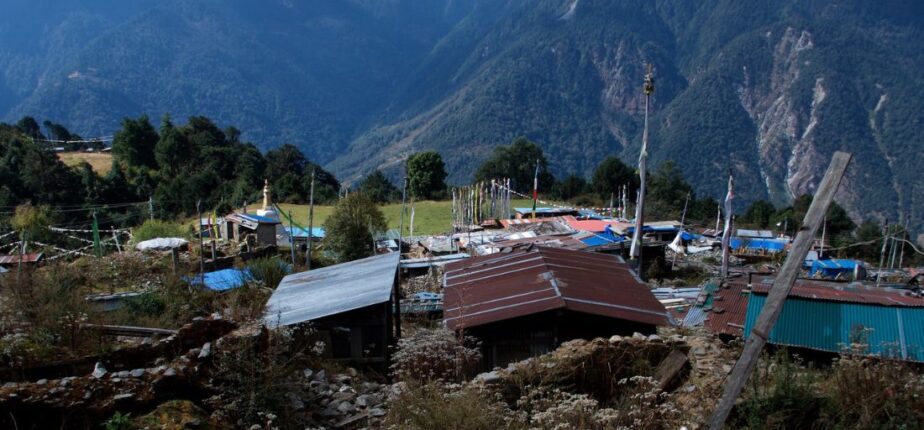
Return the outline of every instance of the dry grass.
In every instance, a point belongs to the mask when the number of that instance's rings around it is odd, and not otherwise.
[[[69,166],[74,166],[78,165],[82,162],[87,162],[98,175],[105,176],[111,170],[112,164],[112,153],[107,153],[93,152],[91,153],[77,151],[73,152],[68,152],[58,153],[58,158],[65,164]]]

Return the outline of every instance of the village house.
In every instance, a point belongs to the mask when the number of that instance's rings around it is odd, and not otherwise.
[[[323,355],[334,360],[377,366],[383,369],[388,359],[389,349],[394,343],[395,337],[393,321],[399,253],[394,252],[285,276],[266,304],[264,323],[269,327],[292,326],[308,326],[314,331],[310,340],[322,342],[325,346]]]
[[[476,337],[482,342],[483,366],[488,369],[546,353],[568,340],[602,336],[656,333],[656,327],[671,324],[667,311],[654,297],[648,288],[618,256],[537,246],[526,249],[478,257],[447,264],[444,277],[444,323],[449,329]]]

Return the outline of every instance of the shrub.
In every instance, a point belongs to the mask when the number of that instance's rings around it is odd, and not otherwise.
[[[924,378],[905,363],[849,355],[843,357],[833,365],[829,382],[823,386],[828,388],[830,401],[822,421],[836,428],[876,429],[881,428],[919,428],[924,421]]]
[[[302,372],[311,358],[304,353],[308,349],[298,340],[307,338],[307,334],[286,327],[271,331],[262,328],[252,334],[222,338],[216,346],[214,382],[221,389],[223,409],[241,429],[254,424],[265,425],[268,415],[278,417],[283,428],[305,428],[304,417],[293,404],[292,396],[305,397],[303,391],[306,385]]]
[[[408,384],[403,392],[389,404],[389,408],[385,423],[387,428],[413,430],[450,429],[459,430],[510,429],[526,428],[525,424],[508,413],[505,405],[501,402],[491,399],[488,394],[471,387],[446,386],[439,382],[420,384],[412,382]]]
[[[262,258],[249,261],[246,267],[247,279],[244,281],[255,281],[261,283],[263,286],[274,289],[278,286],[284,276],[288,274],[289,270],[288,266],[280,259],[272,257]]]
[[[133,230],[133,239],[134,243],[156,238],[181,237],[186,237],[188,231],[181,224],[158,220],[149,220]]]
[[[816,395],[812,387],[818,380],[816,372],[801,366],[789,358],[786,350],[781,350],[769,359],[762,360],[756,371],[751,377],[742,403],[737,406],[734,419],[738,427],[775,429],[810,428],[816,422],[824,405],[824,399]]]
[[[446,382],[459,382],[471,371],[481,358],[477,343],[473,338],[460,338],[454,333],[446,329],[422,329],[410,336],[400,339],[393,359],[392,370],[395,377],[400,380],[409,381],[417,381],[426,383],[438,380]]]

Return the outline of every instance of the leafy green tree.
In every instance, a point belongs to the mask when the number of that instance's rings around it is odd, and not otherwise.
[[[569,201],[588,192],[590,187],[585,179],[574,174],[573,173],[554,185],[554,192],[555,196],[563,200]]]
[[[375,170],[363,179],[360,183],[358,189],[376,203],[385,203],[400,199],[400,195],[401,191],[389,181],[387,177],[379,170]]]
[[[603,200],[608,200],[612,194],[618,196],[620,191],[624,185],[628,185],[628,189],[630,196],[634,196],[635,191],[639,185],[639,178],[634,169],[630,167],[620,159],[614,156],[610,156],[605,159],[598,165],[593,174],[592,179],[592,185],[594,190]]]
[[[520,137],[514,140],[510,146],[496,146],[490,158],[484,161],[475,174],[476,181],[490,181],[491,179],[510,178],[512,189],[528,194],[532,191],[537,159],[539,164],[539,184],[540,190],[550,190],[555,181],[554,176],[549,172],[547,160],[540,146],[524,137]]]
[[[407,163],[408,187],[411,195],[420,199],[432,199],[439,198],[444,193],[446,188],[445,179],[447,175],[442,158],[439,153],[432,151],[427,151],[414,154],[408,159]]]
[[[385,217],[372,200],[361,192],[354,192],[339,201],[331,214],[324,222],[325,234],[324,244],[336,257],[338,261],[345,262],[373,255],[374,251],[374,240],[375,236],[386,230]]]
[[[648,187],[646,191],[646,204],[652,216],[680,218],[685,201],[689,195],[691,202],[695,200],[695,195],[691,186],[685,179],[674,161],[668,160],[661,164],[654,172],[649,179]]]
[[[159,139],[154,149],[155,158],[159,167],[162,172],[170,176],[176,175],[182,169],[184,164],[189,161],[190,155],[190,147],[184,135],[174,126],[168,114],[162,119]]]
[[[770,202],[763,200],[758,200],[751,204],[740,219],[741,223],[752,225],[758,228],[767,228],[770,224],[772,219],[776,213],[776,209]]]
[[[27,136],[36,138],[41,139],[45,138],[37,121],[33,117],[29,116],[25,116],[16,123],[15,128],[19,130],[23,134]]]
[[[853,253],[858,257],[870,261],[876,261],[879,257],[882,244],[881,240],[883,236],[883,230],[881,225],[873,220],[869,219],[861,223],[854,234],[855,239],[857,243],[870,242],[870,243],[855,247]]]
[[[36,207],[26,203],[16,207],[12,221],[12,225],[14,229],[22,234],[26,235],[29,240],[46,240],[50,233],[48,229],[51,224],[51,217],[47,207]]]
[[[154,154],[154,149],[159,139],[157,132],[151,124],[147,115],[143,115],[136,120],[129,118],[123,119],[121,129],[115,133],[112,149],[113,157],[129,167],[157,168],[157,164]]]

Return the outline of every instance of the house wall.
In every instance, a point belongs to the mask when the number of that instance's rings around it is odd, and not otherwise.
[[[257,243],[259,245],[270,245],[274,246],[277,245],[276,236],[276,226],[271,224],[264,224],[260,223],[256,231]]]
[[[489,370],[495,367],[504,367],[513,362],[548,353],[565,342],[576,339],[592,339],[598,337],[609,337],[613,335],[631,335],[636,332],[647,334],[656,333],[656,326],[601,316],[562,310],[553,310],[497,322],[467,329],[464,335],[470,335],[481,341],[482,357],[482,370]]]
[[[379,365],[384,368],[388,358],[388,347],[394,344],[394,338],[392,334],[391,311],[391,301],[370,306],[318,319],[311,322],[310,327],[315,331],[310,338],[313,347],[314,342],[320,341],[326,345],[322,356],[332,359],[351,362],[357,364]]]

